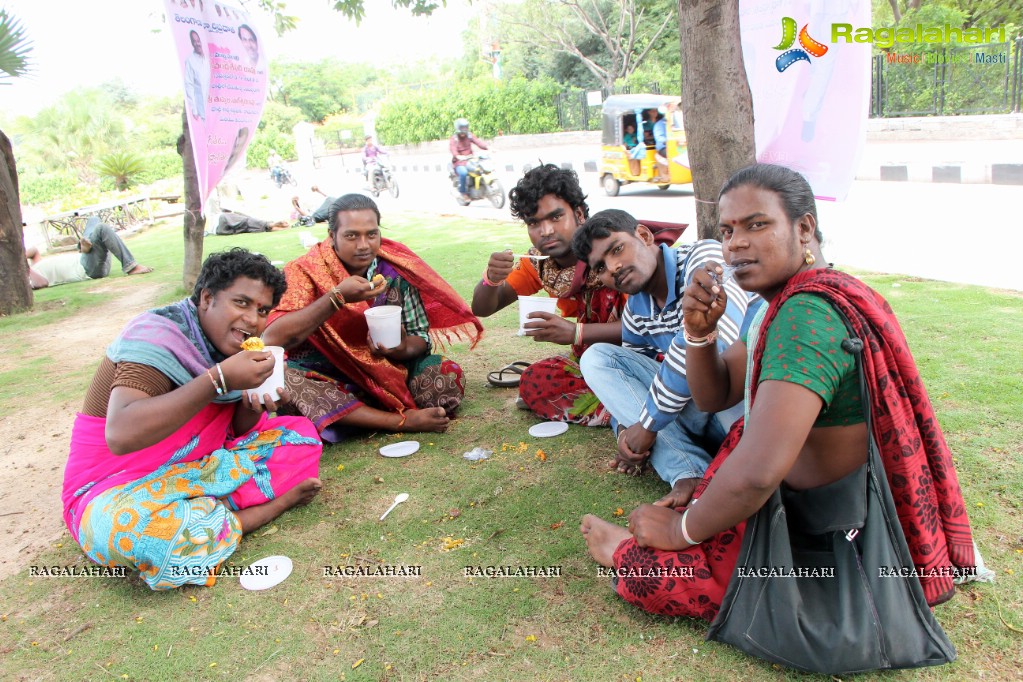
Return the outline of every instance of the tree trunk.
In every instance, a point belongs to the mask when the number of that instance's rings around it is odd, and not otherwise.
[[[755,162],[755,149],[752,100],[743,61],[739,30],[738,0],[679,0],[682,76],[681,98],[696,202],[698,237],[720,239],[717,221],[717,194],[731,173]]]
[[[183,161],[185,210],[184,215],[184,245],[183,284],[187,294],[191,294],[197,280],[202,262],[205,224],[205,218],[201,213],[201,199],[188,122],[188,111],[186,107],[182,114],[183,131],[177,142],[177,149]]]
[[[11,144],[6,135],[0,130],[0,283],[0,315],[7,315],[29,309],[33,306],[33,293],[29,284],[27,263],[23,238],[22,217],[16,165]]]

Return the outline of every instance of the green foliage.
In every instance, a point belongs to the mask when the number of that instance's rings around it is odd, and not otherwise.
[[[258,131],[247,151],[246,158],[246,167],[251,168],[266,168],[269,155],[271,149],[275,150],[284,160],[294,160],[296,156],[293,135],[285,135],[275,130]]]
[[[136,152],[129,150],[121,150],[109,153],[99,159],[97,165],[97,171],[100,176],[112,180],[115,188],[119,191],[124,191],[147,167],[146,159]]]
[[[314,122],[321,121],[331,114],[354,109],[356,104],[355,92],[375,82],[379,76],[379,69],[369,64],[343,64],[333,57],[318,62],[288,63],[275,62],[271,67],[271,77],[276,97],[285,104],[300,109],[306,120]]]
[[[174,148],[157,148],[146,153],[146,168],[135,176],[136,184],[145,185],[151,184],[159,180],[170,178],[183,178],[182,158]]]
[[[11,15],[4,9],[0,7],[0,80],[19,77],[28,73],[30,66],[28,55],[32,48],[31,41],[29,41],[19,20]]]
[[[388,144],[406,144],[446,138],[452,134],[454,118],[468,117],[474,134],[484,137],[492,137],[498,134],[524,134],[548,132],[558,129],[557,114],[553,101],[560,88],[554,81],[547,79],[532,80],[516,79],[506,83],[498,83],[490,79],[481,79],[471,83],[449,88],[391,96],[381,108],[376,124],[380,137]]]
[[[76,193],[78,189],[77,175],[68,171],[51,171],[40,173],[26,172],[22,170],[19,174],[19,191],[21,203],[27,205],[51,202]]]

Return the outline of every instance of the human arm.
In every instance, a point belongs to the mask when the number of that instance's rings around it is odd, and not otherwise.
[[[384,280],[375,286],[363,277],[351,276],[341,282],[337,287],[318,297],[309,304],[297,310],[292,311],[278,317],[266,327],[262,337],[266,345],[275,345],[290,349],[302,343],[333,315],[338,312],[342,304],[333,294],[338,293],[345,302],[357,302],[371,299],[383,292],[387,285]]]
[[[743,398],[746,368],[747,348],[744,342],[738,341],[721,354],[716,352],[715,344],[699,347],[694,346],[689,349],[687,376],[692,396],[698,408],[706,412],[716,412],[736,403]],[[728,295],[715,277],[720,277],[724,270],[718,263],[709,262],[696,270],[690,283],[685,292],[682,305],[685,329],[695,338],[705,337],[715,331],[726,308]]]
[[[559,315],[545,312],[535,312],[530,314],[529,321],[523,327],[526,331],[526,335],[532,337],[536,341],[550,342],[563,345],[586,344],[601,342],[612,343],[616,345],[621,345],[621,325],[620,321],[608,323],[580,323],[565,319]]]
[[[516,301],[518,295],[515,290],[506,280],[513,270],[515,265],[515,260],[510,249],[497,252],[491,254],[484,272],[484,276],[474,289],[471,304],[472,313],[480,317],[487,317]]]
[[[821,397],[807,388],[785,381],[764,381],[758,388],[757,400],[752,409],[741,440],[729,457],[724,461],[698,502],[690,505],[685,524],[690,537],[698,542],[734,526],[759,510],[794,465],[805,444],[822,405]],[[665,550],[679,550],[690,546],[681,535],[681,515],[672,509],[648,504],[639,507],[628,517],[637,545]]]
[[[153,396],[138,388],[115,385],[110,394],[107,409],[105,431],[107,445],[111,452],[118,455],[134,452],[158,443],[171,435],[196,415],[217,396],[214,379],[219,383],[219,372],[215,367],[169,392]],[[243,390],[257,387],[270,376],[273,368],[272,355],[261,351],[241,351],[220,363],[220,371],[229,390]]]
[[[490,148],[486,144],[474,136],[470,134],[468,138],[471,143],[483,150],[487,150]]]
[[[31,289],[35,290],[48,287],[50,282],[40,273],[36,271],[30,266],[28,269],[28,276]]]

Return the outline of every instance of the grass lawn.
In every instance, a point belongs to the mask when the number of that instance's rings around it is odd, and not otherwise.
[[[614,444],[608,430],[573,427],[562,437],[537,441],[526,430],[539,419],[514,407],[515,390],[489,388],[485,373],[515,359],[536,360],[558,350],[516,337],[515,307],[486,320],[487,335],[474,351],[458,344],[448,352],[466,368],[467,395],[458,418],[446,434],[413,436],[423,448],[409,459],[382,459],[377,448],[411,436],[368,434],[325,449],[320,470],[325,489],[310,506],[291,511],[245,540],[231,562],[240,566],[272,554],[292,557],[296,569],[287,581],[267,592],[247,592],[229,577],[214,586],[153,593],[137,579],[41,579],[24,571],[0,583],[0,674],[3,679],[209,679],[640,680],[761,680],[804,677],[703,640],[706,623],[650,616],[621,602],[587,556],[577,523],[589,511],[607,518],[661,495],[667,487],[651,475],[636,479],[607,472],[605,465]],[[891,302],[901,320],[956,458],[975,534],[997,583],[965,587],[935,613],[959,651],[959,661],[941,668],[882,675],[916,679],[1020,679],[1023,661],[1023,410],[1019,396],[1023,394],[1023,297],[1014,293],[893,276],[859,273]],[[385,216],[385,235],[409,244],[468,299],[490,251],[528,245],[524,229],[514,224],[407,215]],[[181,229],[177,223],[138,234],[129,244],[140,261],[158,268],[148,281],[160,287],[162,303],[180,298]],[[0,320],[5,340],[82,309],[95,301],[72,285],[38,292],[36,312]],[[282,262],[301,254],[297,229],[278,233],[206,238],[207,252],[240,243]],[[422,567],[419,577],[363,578],[323,577],[323,566],[384,564]],[[561,577],[492,579],[465,577],[464,566],[557,566]],[[30,380],[40,363],[0,375],[20,400],[59,402],[44,382]],[[86,565],[80,550],[66,534],[36,565]],[[90,376],[62,378],[61,393],[83,395]],[[461,455],[478,445],[495,451],[489,461],[469,464]],[[377,520],[399,491],[412,496],[382,523]]]

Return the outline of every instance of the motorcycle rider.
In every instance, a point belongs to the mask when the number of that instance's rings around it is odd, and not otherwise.
[[[364,175],[369,182],[370,178],[371,167],[376,165],[378,156],[387,154],[386,150],[376,144],[372,135],[367,135],[364,139],[365,145],[362,152],[362,161],[364,168]]]
[[[467,191],[467,178],[468,174],[467,163],[473,156],[472,146],[475,145],[485,151],[489,147],[469,132],[469,121],[465,118],[457,118],[454,123],[455,132],[449,140],[449,149],[452,156],[452,165],[458,177],[459,189],[462,199],[466,201],[470,200]]]
[[[281,175],[283,164],[283,160],[279,154],[273,149],[271,149],[268,156],[267,163],[272,179],[279,187],[281,183]]]

